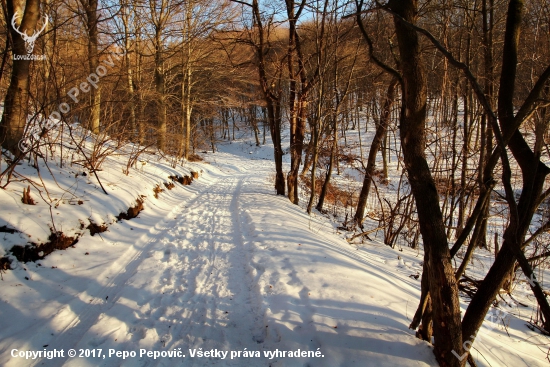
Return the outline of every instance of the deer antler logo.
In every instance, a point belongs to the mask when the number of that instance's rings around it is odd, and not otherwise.
[[[17,11],[12,18],[11,24],[14,30],[19,34],[20,34],[25,43],[26,50],[29,55],[33,52],[35,42],[39,35],[43,32],[46,27],[48,23],[48,17],[46,14],[44,17],[44,23],[42,27],[37,33],[36,29],[31,36],[28,36],[25,31],[21,32],[17,26],[16,21],[19,17]]]

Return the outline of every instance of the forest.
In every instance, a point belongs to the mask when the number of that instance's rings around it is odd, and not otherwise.
[[[256,148],[272,143],[270,180],[275,192],[308,214],[318,213],[333,217],[349,242],[363,243],[376,235],[389,248],[406,247],[421,252],[420,294],[409,326],[420,339],[430,343],[439,366],[475,366],[470,349],[489,311],[503,297],[513,300],[516,284],[525,280],[537,311],[527,325],[537,333],[550,336],[550,292],[544,288],[544,273],[548,271],[550,249],[550,4],[544,0],[400,0],[375,1],[355,0],[119,0],[2,0],[0,91],[3,113],[0,125],[0,187],[5,191],[15,182],[26,180],[17,169],[23,162],[54,161],[55,152],[62,150],[61,167],[72,159],[98,178],[107,159],[131,143],[132,149],[124,150],[125,174],[146,164],[143,157],[153,151],[177,166],[183,162],[197,162],[249,133]],[[479,251],[493,255],[487,267],[474,276],[467,270]],[[83,146],[89,138],[93,147]]]

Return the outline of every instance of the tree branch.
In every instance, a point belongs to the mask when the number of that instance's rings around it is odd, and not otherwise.
[[[374,54],[374,50],[373,43],[368,34],[364,26],[363,22],[361,18],[363,4],[364,0],[355,0],[357,11],[354,15],[356,15],[356,21],[363,36],[368,45],[369,51],[369,55],[375,64],[399,80],[399,83],[402,84],[402,78],[399,72],[390,66],[386,64],[379,59]]]

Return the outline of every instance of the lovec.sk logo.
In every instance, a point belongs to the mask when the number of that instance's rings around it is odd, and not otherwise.
[[[19,17],[17,11],[12,18],[11,24],[13,28],[22,38],[25,43],[25,47],[28,55],[13,55],[14,60],[20,59],[24,60],[43,59],[45,58],[45,55],[39,56],[34,58],[32,54],[34,48],[35,42],[38,37],[45,29],[48,23],[48,16],[46,15],[43,17],[44,23],[42,27],[38,32],[34,30],[31,36],[27,35],[26,31],[20,31],[16,24],[16,21]]]

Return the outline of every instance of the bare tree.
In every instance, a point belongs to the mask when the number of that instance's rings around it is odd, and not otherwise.
[[[370,147],[364,179],[357,206],[354,218],[357,224],[361,226],[363,222],[365,213],[366,206],[374,173],[376,166],[376,157],[381,146],[390,122],[391,110],[395,97],[396,88],[398,85],[399,80],[394,77],[388,86],[380,117],[376,124],[376,129],[374,137]],[[362,21],[359,26],[362,27]]]
[[[157,99],[156,103],[157,107],[157,148],[160,150],[165,150],[166,146],[167,118],[167,100],[165,74],[166,72],[164,64],[165,42],[167,26],[171,19],[174,3],[170,0],[149,0],[149,6],[151,21],[153,25],[153,34],[152,41],[154,49],[154,82],[156,95]]]
[[[453,355],[452,350],[461,355],[463,350],[461,329],[460,308],[457,283],[454,275],[437,189],[425,157],[426,111],[426,77],[423,68],[423,58],[421,54],[419,38],[415,30],[401,20],[415,24],[418,12],[418,0],[397,1],[389,0],[388,7],[399,16],[394,19],[400,54],[400,64],[402,72],[402,105],[400,121],[400,136],[404,159],[409,181],[415,200],[425,252],[424,260],[428,267],[429,285],[435,338],[434,353],[441,366],[458,366],[462,363]]]
[[[133,140],[137,128],[137,141],[141,144],[143,144],[144,135],[142,123],[140,122],[138,127],[136,116],[136,97],[134,89],[134,73],[131,61],[131,48],[132,50],[131,41],[131,20],[132,8],[134,4],[130,4],[129,0],[121,0],[121,20],[123,25],[124,39],[126,78],[128,98],[129,120],[131,132],[131,139]],[[135,53],[139,50],[134,49]],[[137,48],[136,44],[133,48]]]
[[[85,18],[84,20],[88,37],[87,47],[88,51],[88,63],[90,75],[96,75],[99,64],[99,53],[98,48],[99,44],[98,33],[98,23],[99,19],[98,14],[98,0],[79,0],[84,10]],[[100,83],[96,83],[91,89],[91,102],[90,115],[88,119],[88,129],[97,135],[100,131],[101,95],[101,88]]]
[[[277,195],[285,195],[285,179],[282,166],[283,151],[281,141],[282,115],[281,117],[282,99],[282,65],[284,58],[275,59],[271,64],[273,70],[268,70],[268,62],[267,55],[274,52],[271,42],[270,36],[273,29],[273,16],[266,16],[262,14],[258,0],[253,0],[251,4],[241,1],[231,0],[249,8],[252,14],[252,29],[248,30],[249,44],[253,47],[255,55],[255,62],[257,67],[259,78],[259,83],[266,106],[267,112],[267,119],[269,123],[271,135],[274,146],[274,158],[276,171],[275,184]]]
[[[18,145],[24,134],[27,117],[29,113],[29,99],[30,65],[33,60],[16,57],[13,61],[13,67],[10,84],[8,90],[4,103],[4,111],[0,125],[0,145],[11,151],[14,155],[19,155],[21,152]],[[30,54],[27,49],[24,35],[31,37],[36,35],[36,29],[40,16],[40,0],[7,0],[7,16],[12,22],[13,26],[9,28],[12,42],[14,55],[23,56]]]

